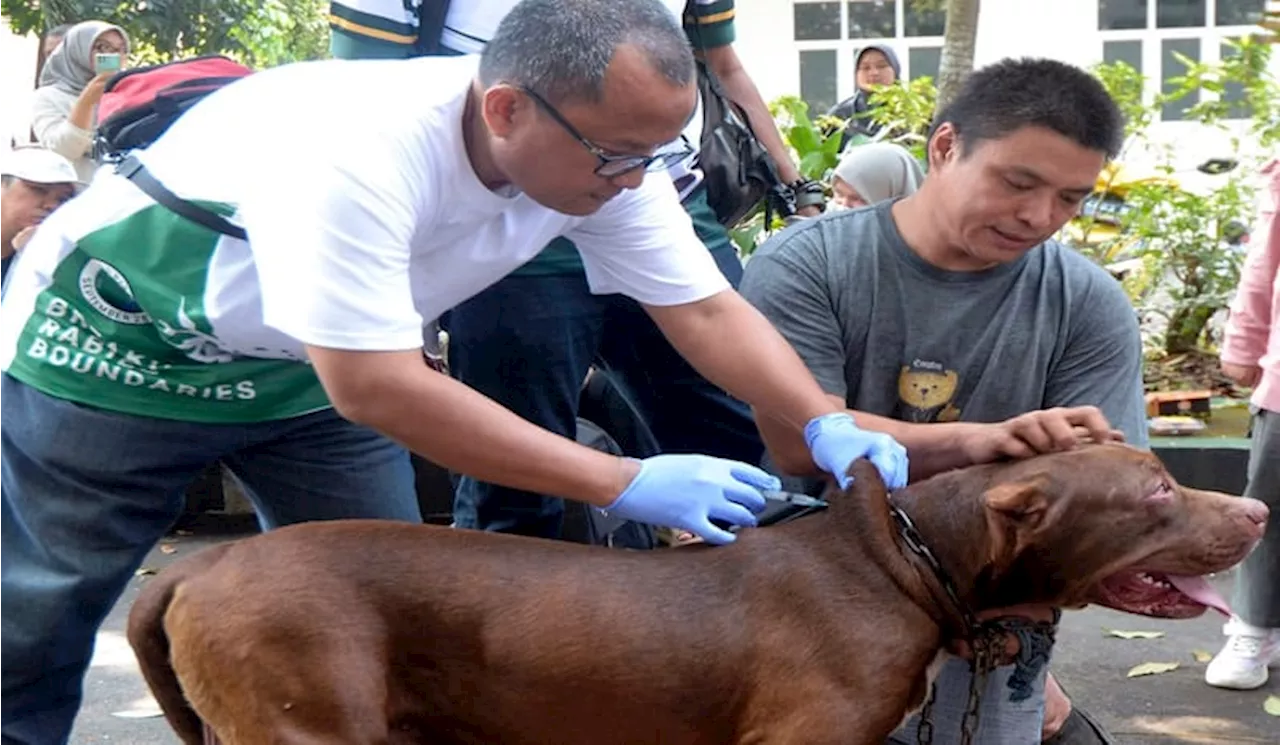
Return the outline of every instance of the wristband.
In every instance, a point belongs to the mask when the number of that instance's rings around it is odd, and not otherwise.
[[[817,206],[821,212],[825,210],[826,198],[825,190],[822,184],[813,180],[801,179],[789,185],[794,197],[794,202],[797,209]]]

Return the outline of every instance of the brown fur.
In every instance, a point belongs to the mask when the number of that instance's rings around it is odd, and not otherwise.
[[[128,632],[149,683],[170,722],[188,745],[200,743],[199,721],[208,722],[226,745],[349,743],[792,743],[799,745],[880,743],[924,697],[926,669],[947,640],[939,628],[949,617],[917,560],[903,553],[876,469],[859,461],[850,491],[828,494],[832,508],[812,518],[741,534],[735,545],[632,552],[438,527],[373,521],[317,522],[285,528],[187,557],[152,580],[133,607]],[[1180,488],[1166,506],[1145,498],[1167,475],[1154,456],[1114,444],[943,474],[895,494],[976,610],[1027,602],[1083,605],[1100,577],[1132,566],[1183,573],[1219,571],[1239,561],[1260,534],[1266,510],[1258,502]]]

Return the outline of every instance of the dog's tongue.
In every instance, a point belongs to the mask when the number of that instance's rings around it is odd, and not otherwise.
[[[1231,613],[1230,607],[1222,597],[1203,576],[1166,575],[1166,579],[1177,589],[1194,600],[1229,617]]]

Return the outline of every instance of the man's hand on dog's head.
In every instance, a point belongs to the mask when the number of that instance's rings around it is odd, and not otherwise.
[[[1091,442],[1124,442],[1124,434],[1112,427],[1097,407],[1091,406],[1061,407],[1031,412],[995,424],[974,424],[971,431],[962,438],[962,447],[971,464],[984,463],[1011,458],[1019,459],[1047,453],[1069,450],[1079,445]]]

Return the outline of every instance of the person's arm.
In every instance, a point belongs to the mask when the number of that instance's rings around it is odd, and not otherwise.
[[[1280,220],[1276,219],[1280,200],[1280,159],[1268,166],[1271,175],[1269,192],[1261,195],[1262,204],[1241,273],[1238,288],[1231,304],[1220,355],[1223,370],[1234,380],[1244,386],[1256,386],[1261,376],[1260,360],[1265,353],[1276,309],[1272,307],[1275,281],[1280,267]]]
[[[426,366],[418,349],[386,352],[349,351],[308,345],[308,354],[336,410],[346,419],[379,431],[439,465],[485,482],[605,506],[614,501],[638,473],[640,464],[588,448],[532,424],[467,386]]]
[[[40,145],[61,155],[74,162],[88,153],[92,145],[92,126],[80,126],[69,118],[83,98],[83,94],[74,104],[71,113],[64,109],[62,101],[58,100],[59,92],[53,89],[37,90],[33,97],[32,124],[32,132]]]
[[[579,247],[592,293],[598,294],[622,293],[642,304],[675,348],[704,376],[778,421],[788,448],[803,450],[807,463],[844,479],[848,465],[857,457],[868,456],[890,483],[906,482],[906,454],[891,438],[859,431],[843,413],[843,407],[828,398],[789,345],[766,320],[735,292],[699,240],[671,185],[651,176],[635,191],[621,195],[565,235]]]
[[[787,440],[809,452],[799,434],[812,418],[843,410],[843,406],[826,395],[793,349],[769,322],[734,290],[727,289],[706,299],[692,303],[672,306],[644,305],[645,309],[672,344],[691,365],[710,380],[777,422],[778,430],[785,428]]]

